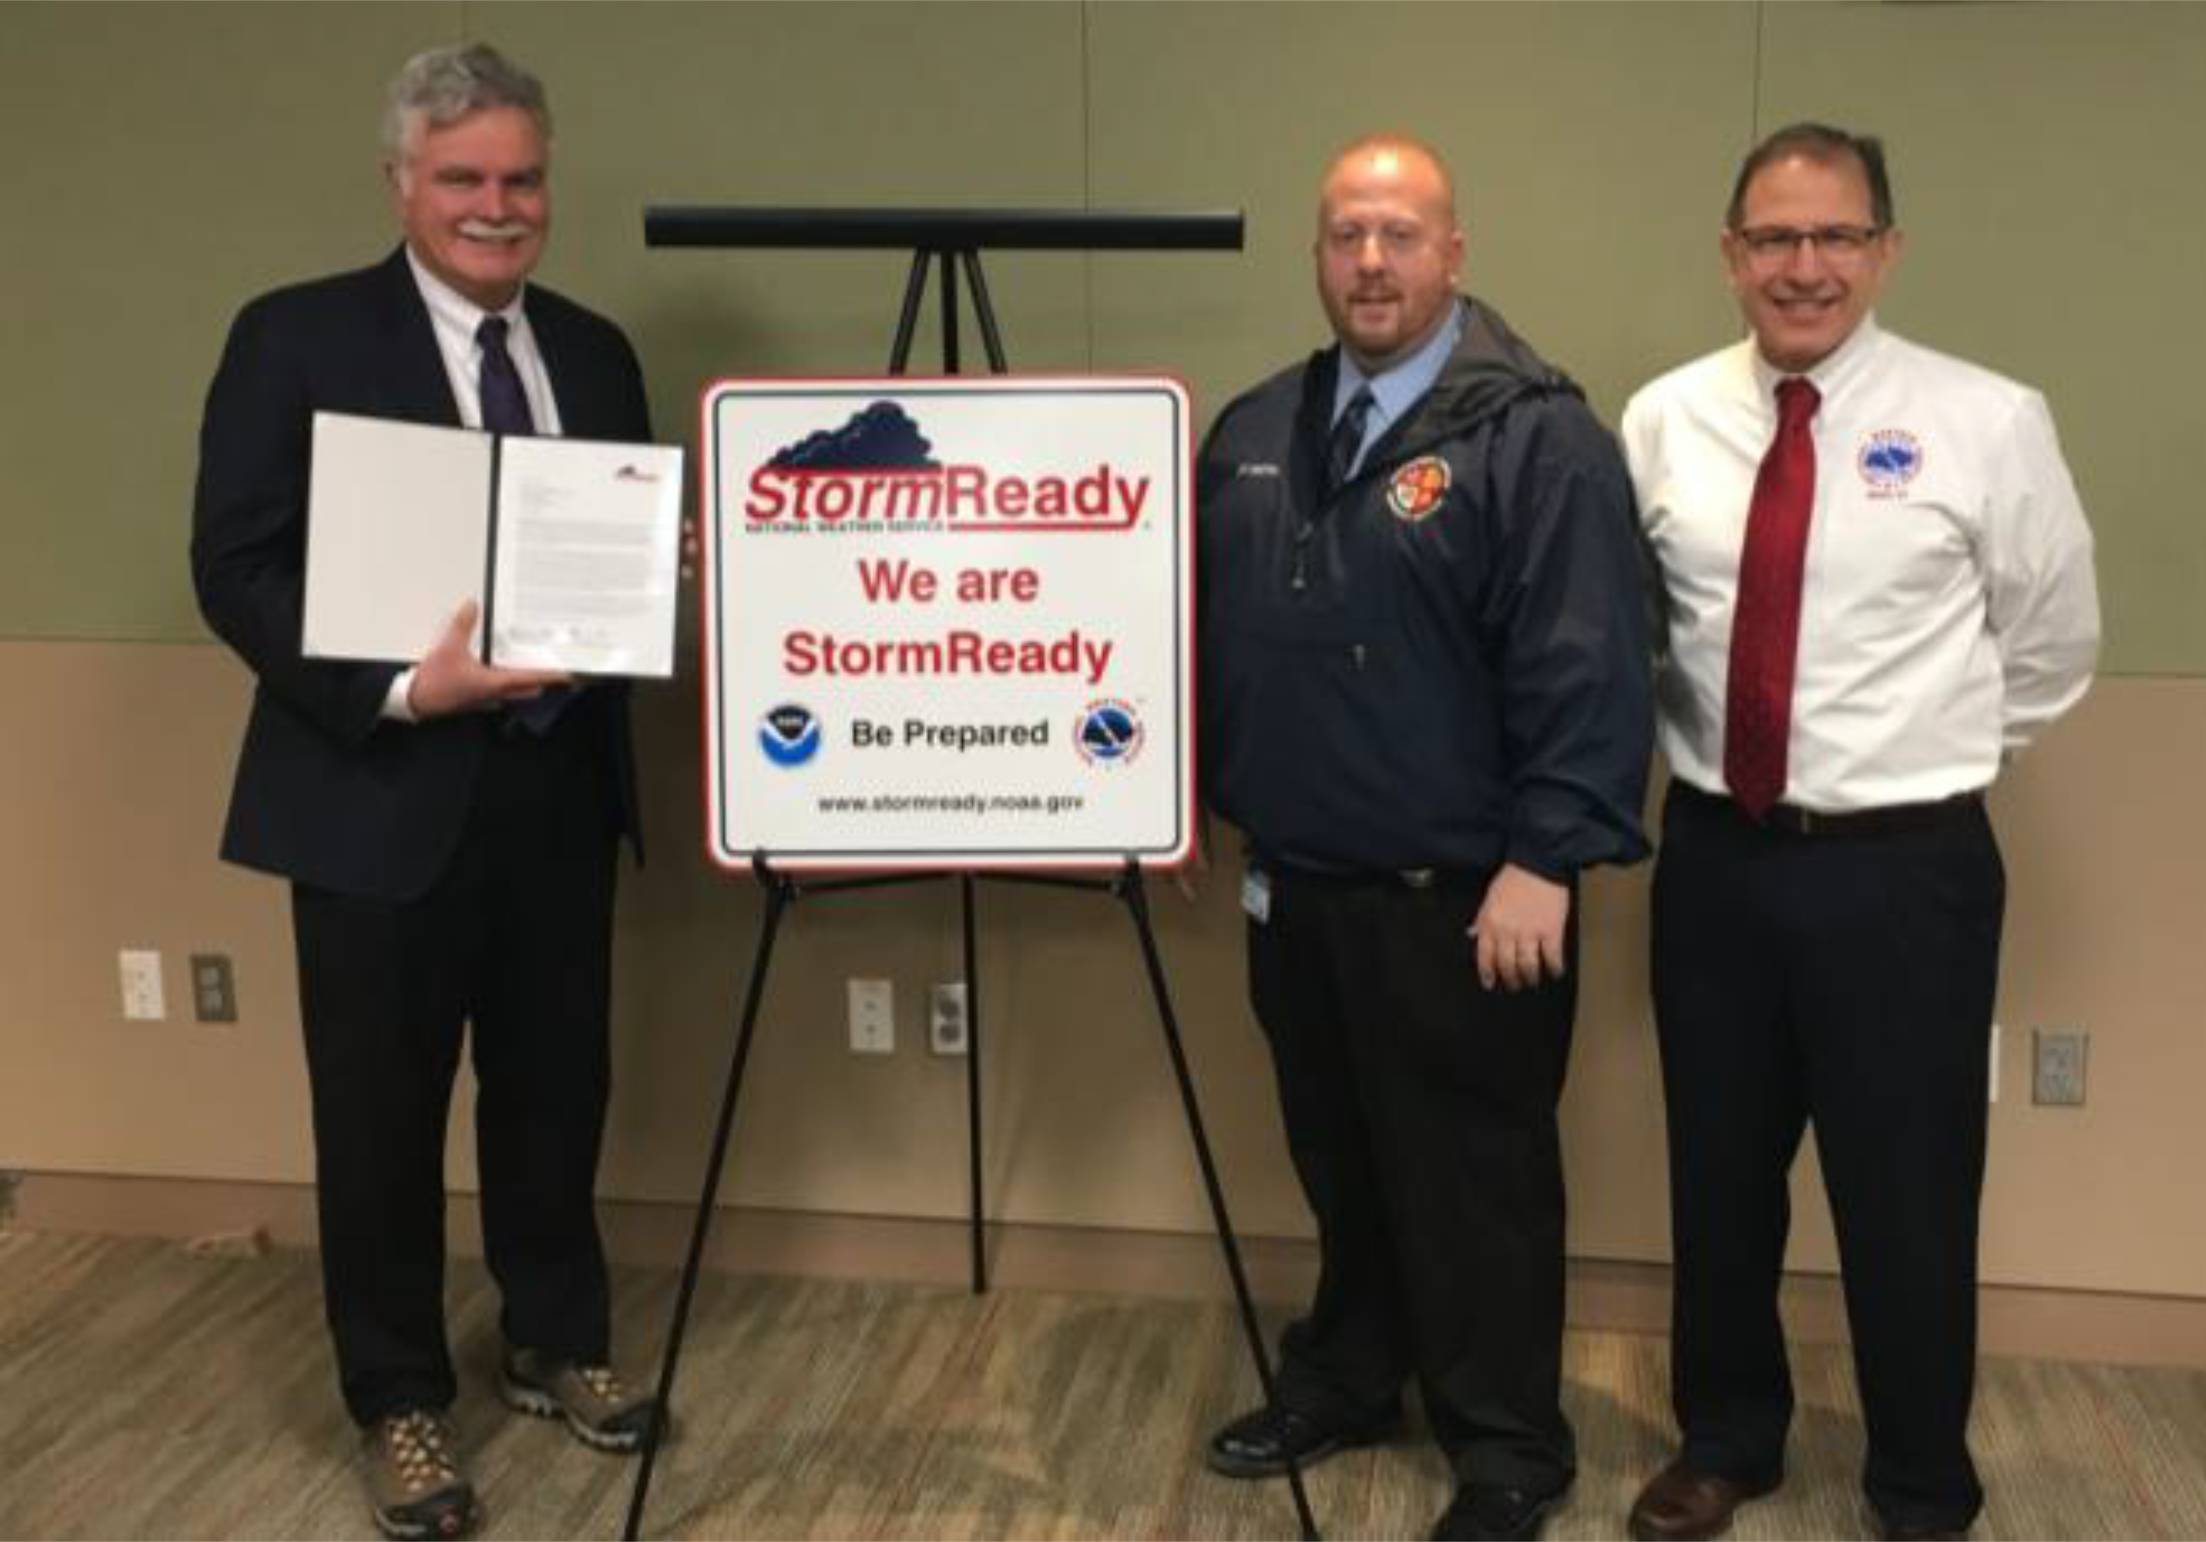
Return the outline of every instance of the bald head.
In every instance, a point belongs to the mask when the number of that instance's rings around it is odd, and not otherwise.
[[[1320,184],[1320,220],[1337,181],[1377,176],[1416,184],[1425,195],[1436,200],[1442,223],[1448,228],[1456,228],[1454,182],[1445,162],[1432,147],[1411,135],[1389,132],[1365,134],[1345,146],[1328,166]]]
[[[1440,328],[1453,304],[1463,260],[1463,239],[1456,220],[1453,181],[1437,153],[1418,140],[1399,134],[1374,134],[1353,141],[1333,160],[1321,182],[1315,255],[1319,294],[1338,339],[1360,366],[1374,373],[1412,354]]]

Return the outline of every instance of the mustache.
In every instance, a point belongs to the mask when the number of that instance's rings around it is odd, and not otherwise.
[[[497,222],[471,218],[460,222],[458,228],[461,235],[468,238],[497,240],[518,239],[531,233],[534,227],[525,221],[513,220]]]

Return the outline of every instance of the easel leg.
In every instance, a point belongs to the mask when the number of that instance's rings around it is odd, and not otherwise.
[[[978,249],[969,249],[961,253],[991,372],[995,374],[1008,373],[1007,360],[990,295],[982,271]]]
[[[932,254],[925,248],[914,249],[888,369],[890,375],[902,375],[906,372],[919,309],[925,286]]]
[[[1143,880],[1137,864],[1130,857],[1116,886],[1134,921],[1213,1215],[1216,1230],[1236,1295],[1246,1337],[1266,1403],[1274,1398],[1274,1384],[1268,1354],[1205,1131],[1155,939]],[[1319,1535],[1298,1465],[1290,1460],[1287,1475],[1303,1538],[1315,1542]]]
[[[969,1137],[969,1180],[971,1271],[972,1293],[986,1294],[988,1283],[985,1249],[985,1224],[981,1096],[981,1018],[976,939],[975,880],[969,872],[960,876],[962,919],[962,965],[967,1007],[967,1078]]]
[[[793,884],[770,871],[761,857],[753,865],[765,892],[765,908],[737,1036],[692,1232],[686,1263],[668,1332],[652,1416],[646,1434],[623,1534],[627,1542],[636,1542],[676,1378],[678,1361],[731,1134],[737,1099],[753,1037],[774,942],[784,910],[794,894]]]

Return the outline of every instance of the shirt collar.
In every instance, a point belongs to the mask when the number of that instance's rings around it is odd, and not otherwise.
[[[1450,304],[1447,316],[1430,338],[1408,357],[1374,375],[1367,375],[1344,347],[1339,350],[1340,365],[1332,416],[1335,421],[1359,388],[1369,385],[1374,399],[1374,424],[1381,426],[1392,423],[1431,389],[1464,330],[1464,309],[1459,299]]]
[[[422,263],[409,242],[405,247],[406,258],[426,306],[437,323],[473,340],[483,319],[491,314],[506,318],[510,330],[519,330],[524,324],[525,283],[507,305],[496,311],[487,311],[440,279]]]
[[[1869,313],[1839,347],[1806,371],[1782,371],[1770,363],[1750,336],[1747,346],[1758,396],[1765,403],[1773,401],[1777,385],[1789,378],[1805,378],[1815,385],[1820,399],[1827,402],[1843,394],[1860,378],[1882,335],[1873,313]]]

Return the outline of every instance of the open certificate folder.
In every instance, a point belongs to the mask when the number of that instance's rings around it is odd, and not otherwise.
[[[475,645],[482,660],[495,666],[662,678],[672,675],[680,548],[681,448],[502,435],[317,411],[314,416],[307,538],[303,651],[308,657],[412,663],[424,655],[468,598],[482,605]]]

